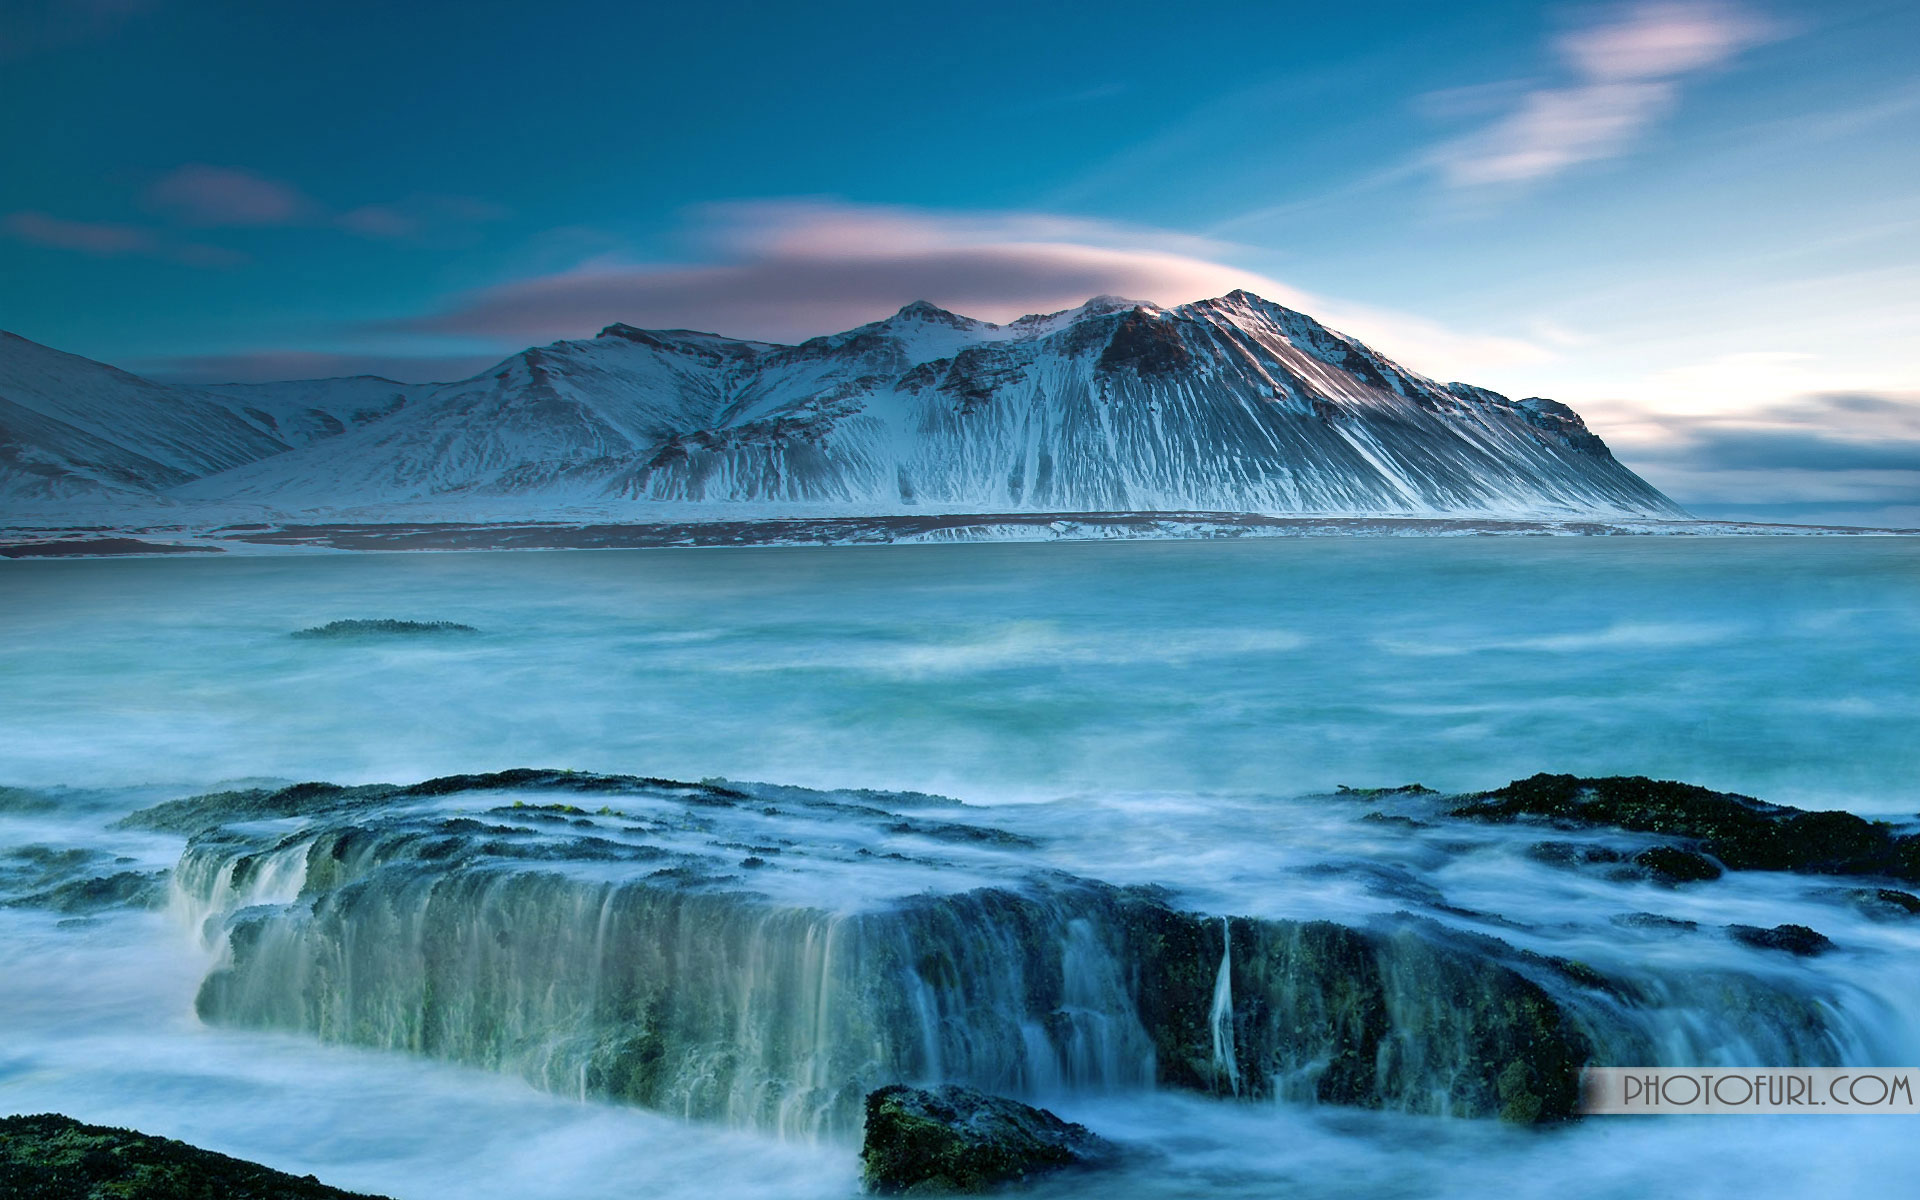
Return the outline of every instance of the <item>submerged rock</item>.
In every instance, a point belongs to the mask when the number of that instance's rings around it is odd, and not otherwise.
[[[1625,928],[1658,930],[1672,932],[1693,931],[1699,928],[1697,922],[1649,912],[1618,913],[1610,919],[1613,923]]]
[[[1897,889],[1881,888],[1847,890],[1839,894],[1866,916],[1879,920],[1890,920],[1920,917],[1920,897]]]
[[[9,907],[36,907],[69,914],[86,914],[119,907],[159,908],[165,902],[167,872],[120,871],[109,875],[79,878],[24,896],[0,902]]]
[[[1784,924],[1769,928],[1738,924],[1733,924],[1726,927],[1730,937],[1756,948],[1781,950],[1802,957],[1815,956],[1836,949],[1834,943],[1824,935],[1804,925]]]
[[[69,914],[85,914],[116,907],[155,907],[165,900],[167,872],[121,869],[134,860],[84,848],[61,848],[32,844],[0,851],[0,906],[41,908]]]
[[[1608,847],[1593,844],[1565,841],[1544,841],[1528,846],[1526,854],[1536,861],[1559,867],[1576,867],[1600,864],[1619,864],[1626,856],[1619,851]]]
[[[176,1141],[119,1128],[87,1125],[58,1113],[0,1118],[0,1196],[56,1200],[97,1200],[120,1196],[133,1200],[383,1200],[326,1186],[311,1176],[299,1177]]]
[[[1654,846],[1634,856],[1632,863],[1645,870],[1656,882],[1671,885],[1719,879],[1723,873],[1719,866],[1700,853],[1669,846]]]
[[[480,632],[474,627],[449,621],[420,622],[390,619],[349,619],[333,621],[321,626],[312,627],[294,632],[291,637],[307,639],[346,638],[381,636],[468,634]]]
[[[1065,1121],[1046,1110],[953,1084],[925,1090],[896,1085],[872,1091],[865,1100],[866,1123],[861,1157],[863,1182],[868,1190],[880,1195],[978,1193],[1062,1169],[1105,1166],[1115,1159],[1116,1148],[1081,1125]]]

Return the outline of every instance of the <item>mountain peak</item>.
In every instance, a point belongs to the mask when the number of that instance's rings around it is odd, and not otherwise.
[[[896,319],[931,321],[957,325],[974,323],[973,319],[961,316],[925,300],[916,300],[901,307],[894,315]]]
[[[1094,316],[1141,307],[1158,308],[1153,302],[1136,300],[1112,294],[1103,293],[1092,297],[1079,307],[1083,316]]]

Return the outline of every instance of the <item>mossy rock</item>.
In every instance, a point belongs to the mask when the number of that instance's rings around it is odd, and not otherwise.
[[[1920,897],[1897,889],[1883,888],[1850,889],[1842,893],[1843,897],[1866,916],[1878,920],[1900,920],[1920,917]]]
[[[296,631],[291,636],[302,639],[344,639],[376,637],[465,634],[480,632],[472,626],[448,621],[423,622],[391,619],[348,619],[332,621],[326,624]]]
[[[1116,1148],[1081,1125],[1068,1122],[1045,1110],[954,1084],[926,1090],[896,1085],[875,1090],[866,1097],[866,1125],[861,1157],[863,1182],[869,1191],[881,1195],[979,1194],[1061,1169],[1097,1167],[1112,1162]]]
[[[1810,957],[1826,953],[1836,948],[1833,942],[1823,934],[1806,926],[1795,924],[1784,924],[1769,928],[1738,924],[1726,926],[1729,936],[1747,945],[1763,949],[1781,950],[1800,957]]]
[[[1654,846],[1633,857],[1633,864],[1647,871],[1656,882],[1669,885],[1708,881],[1720,878],[1723,873],[1719,866],[1700,853],[1671,846]]]
[[[1897,835],[1892,826],[1843,811],[1812,812],[1689,784],[1635,776],[1594,778],[1541,774],[1466,798],[1450,810],[1455,817],[1494,821],[1533,817],[1573,826],[1603,826],[1683,838],[1730,870],[1778,870],[1831,875],[1880,875],[1920,882],[1920,835]]]
[[[328,1186],[311,1176],[299,1177],[176,1141],[126,1129],[88,1125],[58,1113],[0,1118],[0,1196],[59,1200],[382,1200]]]
[[[160,907],[165,901],[167,872],[123,871],[104,876],[80,878],[25,896],[4,902],[7,907],[35,907],[68,914],[90,914],[108,909],[126,907]]]

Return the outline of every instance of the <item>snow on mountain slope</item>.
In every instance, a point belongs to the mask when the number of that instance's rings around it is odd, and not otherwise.
[[[221,389],[228,403],[271,399],[276,431],[285,412],[330,413],[344,428],[287,452],[160,485],[181,504],[241,506],[283,515],[539,516],[589,508],[642,520],[688,515],[750,517],[825,514],[1185,511],[1367,515],[1683,516],[1671,502],[1620,464],[1569,408],[1546,399],[1513,400],[1471,385],[1434,383],[1301,314],[1243,292],[1171,309],[1103,295],[1076,309],[995,325],[915,302],[883,321],[787,347],[682,330],[645,331],[616,323],[595,337],[529,349],[464,382],[410,390],[386,413],[350,423],[341,415],[357,381],[326,381],[330,392]]]
[[[0,331],[0,498],[27,501],[64,501],[88,497],[134,497],[286,451],[287,444],[232,412],[220,400],[191,389],[170,387]]]
[[[439,389],[443,384],[406,384],[375,376],[363,375],[350,377],[276,382],[201,385],[198,390],[223,399],[234,411],[279,440],[296,447],[357,428],[393,414],[409,402]]]
[[[1676,515],[1672,503],[1619,464],[1570,409],[1542,399],[1515,402],[1480,388],[1440,386],[1291,310],[1244,293],[1169,309],[1102,298],[1072,313],[989,328],[956,352],[883,379],[891,366],[879,344],[844,369],[862,385],[857,396],[802,396],[751,421],[684,435],[616,482],[617,493],[656,500],[804,503],[828,498],[975,512],[1159,510],[1346,513],[1596,513]],[[905,343],[928,312],[912,305],[891,321],[872,327],[877,342]],[[761,371],[775,375],[793,352],[764,356]],[[843,359],[857,348],[843,341],[832,352]]]

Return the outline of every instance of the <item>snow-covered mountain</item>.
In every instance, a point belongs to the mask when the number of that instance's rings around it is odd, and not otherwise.
[[[442,384],[406,384],[376,376],[365,375],[339,378],[256,383],[209,384],[200,389],[220,398],[249,420],[291,446],[299,446],[339,434],[389,416],[410,401],[439,389]]]
[[[1428,380],[1296,311],[1238,292],[1170,309],[1106,296],[1069,311],[994,325],[916,302],[888,319],[791,347],[615,324],[593,338],[527,349],[468,381],[413,389],[383,381],[333,381],[180,391],[209,430],[299,444],[291,450],[258,442],[187,479],[154,479],[150,489],[168,502],[339,517],[405,511],[537,515],[582,508],[630,512],[635,520],[697,512],[703,515],[1187,511],[1268,513],[1678,516],[1677,507],[1622,465],[1565,405]]]
[[[286,451],[289,445],[235,412],[218,398],[189,389],[166,387],[82,357],[58,351],[0,331],[0,499],[11,502],[140,501],[176,485]]]

